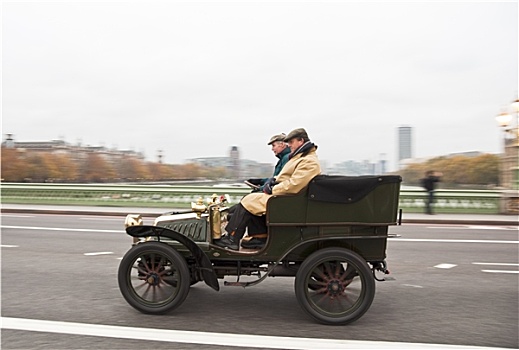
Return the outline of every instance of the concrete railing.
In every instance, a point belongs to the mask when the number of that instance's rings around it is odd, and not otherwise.
[[[231,202],[238,203],[242,196],[250,192],[249,188],[229,187],[198,186],[192,185],[188,186],[178,185],[171,186],[159,185],[116,185],[94,184],[38,184],[5,183],[1,185],[1,203],[22,204],[76,205],[111,206],[138,206],[166,208],[171,207],[176,208],[189,207],[191,202],[195,202],[201,197],[208,198],[215,194],[228,194],[231,198]]]
[[[500,191],[472,190],[437,190],[434,197],[435,201],[433,205],[433,212],[438,213],[492,214],[500,214],[501,200],[502,195]],[[406,212],[424,212],[426,196],[426,192],[418,190],[401,190],[399,207]]]
[[[251,191],[247,188],[186,185],[120,185],[90,184],[36,184],[14,183],[1,183],[1,203],[23,204],[118,206],[173,208],[189,207],[191,202],[196,202],[201,196],[205,199],[214,194],[220,195],[227,194],[231,197],[231,202],[236,203],[245,195]],[[433,208],[436,213],[453,213],[496,214],[506,212],[510,213],[507,206],[503,207],[504,192],[485,190],[438,190],[435,195],[436,201]],[[407,212],[424,212],[426,193],[420,190],[408,190],[402,189],[400,196],[400,208]]]

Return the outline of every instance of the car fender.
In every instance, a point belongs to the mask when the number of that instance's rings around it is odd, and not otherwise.
[[[201,248],[192,240],[184,235],[173,230],[158,226],[140,225],[126,227],[127,234],[133,237],[146,237],[150,236],[159,237],[165,237],[177,241],[185,246],[193,255],[197,263],[201,268],[203,279],[206,284],[215,290],[219,292],[219,285],[215,271],[210,260]]]

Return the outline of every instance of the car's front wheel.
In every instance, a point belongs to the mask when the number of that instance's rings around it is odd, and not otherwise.
[[[354,321],[361,317],[371,306],[375,293],[375,284],[373,276],[367,263],[361,256],[354,252],[343,248],[325,248],[314,253],[304,260],[296,275],[295,284],[295,291],[298,302],[304,311],[319,322],[326,324],[346,324]]]
[[[183,256],[167,244],[158,242],[146,242],[132,247],[125,255],[120,264],[118,272],[118,280],[120,291],[127,302],[136,309],[144,313],[161,314],[171,311],[180,305],[186,299],[190,285],[190,276],[188,266]]]

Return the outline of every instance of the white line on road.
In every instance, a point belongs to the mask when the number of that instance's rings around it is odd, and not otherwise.
[[[506,226],[488,226],[474,225],[472,226],[467,226],[468,229],[487,230],[517,230],[519,229],[518,227]]]
[[[12,248],[19,247],[18,245],[0,245],[1,248]]]
[[[483,272],[491,273],[495,273],[512,274],[519,274],[519,271],[503,270],[480,270]]]
[[[519,264],[517,263],[494,263],[478,262],[474,262],[471,264],[478,265],[486,265],[503,266],[519,266]]]
[[[29,215],[19,215],[7,214],[3,214],[2,212],[2,217],[8,217],[25,218],[32,218],[35,216]]]
[[[519,244],[519,241],[496,240],[471,240],[449,239],[415,239],[395,238],[388,238],[393,242],[403,241],[404,242],[424,242],[447,243],[482,243],[503,244]]]
[[[513,226],[503,226],[487,225],[489,226],[475,225],[468,226],[462,225],[445,225],[441,226],[427,226],[428,229],[449,229],[470,230],[519,230],[519,227]]]
[[[15,229],[36,230],[57,231],[62,231],[83,232],[96,232],[117,233],[124,233],[124,230],[112,230],[90,229],[84,229],[62,228],[40,227],[36,227],[14,226],[8,226],[2,225],[1,228]]]
[[[112,252],[93,252],[89,253],[84,253],[85,256],[93,256],[102,255],[106,255],[115,254]]]
[[[56,321],[1,317],[1,328],[5,329],[77,335],[107,337],[123,339],[131,339],[180,343],[244,347],[249,348],[252,344],[259,348],[282,349],[344,349],[348,348],[361,349],[439,349],[474,349],[474,346],[444,345],[420,343],[379,342],[373,341],[338,340],[330,339],[284,337],[204,332],[171,330],[147,328],[128,327]],[[478,347],[479,350],[488,349],[499,349]]]
[[[446,269],[450,269],[457,266],[458,265],[454,264],[442,263],[443,264],[439,264],[434,266],[435,268]]]

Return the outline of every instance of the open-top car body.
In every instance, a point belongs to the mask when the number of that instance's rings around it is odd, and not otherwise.
[[[226,201],[215,196],[207,206],[201,202],[194,204],[192,211],[166,213],[156,219],[152,226],[143,225],[139,215],[127,215],[125,232],[134,237],[134,244],[122,259],[118,274],[119,286],[123,296],[131,306],[144,313],[161,314],[171,311],[183,303],[192,285],[202,280],[217,292],[220,288],[219,279],[231,277],[231,281],[224,281],[225,286],[252,286],[271,276],[295,277],[295,293],[299,304],[308,315],[324,324],[347,324],[360,318],[371,306],[375,293],[375,280],[384,280],[376,274],[388,274],[385,261],[389,226],[398,224],[398,202],[401,178],[393,175],[352,177],[319,175],[302,191],[295,195],[272,196],[267,203],[266,221],[268,229],[268,236],[265,246],[260,249],[229,250],[216,245],[214,241],[221,237],[229,207]],[[247,281],[240,281],[241,276],[250,276]]]

